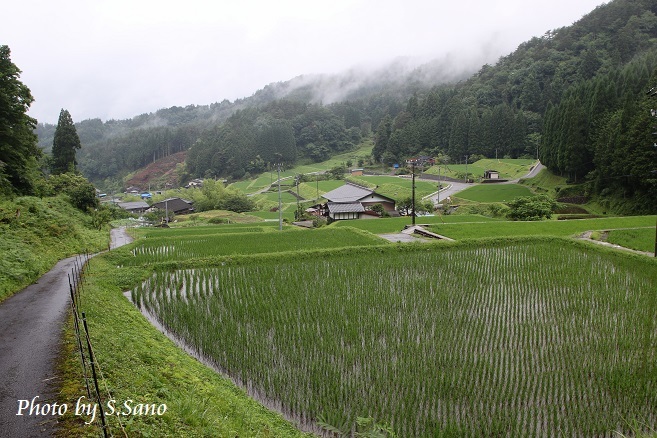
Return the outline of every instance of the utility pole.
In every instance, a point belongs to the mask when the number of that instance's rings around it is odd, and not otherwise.
[[[657,97],[657,87],[653,87],[646,93],[651,97]],[[655,234],[655,238],[654,257],[657,258],[657,223],[656,221]],[[652,118],[657,117],[657,110],[652,109],[650,110]],[[653,174],[657,174],[657,169],[650,172]],[[657,129],[657,127],[651,125],[651,130]],[[657,147],[657,143],[653,142],[653,147]],[[657,136],[657,132],[653,131],[652,134]]]
[[[468,157],[469,156],[465,155],[465,183],[469,182],[468,181],[468,174],[467,169],[468,161]]]
[[[280,169],[281,165],[280,161],[277,165],[278,189],[278,197],[279,225],[279,231],[282,231],[282,207],[281,194],[280,173]]]
[[[412,169],[412,225],[415,226],[416,222],[416,217],[415,219],[416,214],[415,203],[415,161],[411,161]]]
[[[438,165],[438,191],[437,200],[437,204],[440,204],[440,192],[441,188],[440,171],[440,165]]]
[[[296,220],[300,220],[301,218],[299,214],[300,207],[299,202],[299,196],[300,198],[299,192],[299,188],[301,176],[301,174],[298,174],[296,178],[297,197],[296,202],[296,209],[295,218]]]

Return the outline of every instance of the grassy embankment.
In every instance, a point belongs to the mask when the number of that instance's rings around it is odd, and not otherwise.
[[[536,160],[528,159],[483,159],[467,165],[463,164],[456,164],[446,165],[444,164],[433,166],[426,170],[426,173],[454,178],[464,178],[467,168],[467,173],[470,178],[476,180],[483,177],[484,171],[489,170],[495,170],[499,172],[500,179],[511,180],[517,179],[522,177],[528,173],[532,165],[536,164]]]
[[[108,248],[109,237],[107,230],[101,231],[92,228],[90,217],[73,207],[62,197],[41,198],[31,197],[20,197],[13,200],[0,200],[0,301],[33,282],[50,269],[61,259],[77,254],[88,252],[92,253]]]

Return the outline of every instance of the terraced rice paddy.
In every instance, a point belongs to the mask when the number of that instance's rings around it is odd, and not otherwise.
[[[546,239],[443,247],[432,245],[411,248],[360,250],[350,254],[304,257],[173,271],[156,270],[152,277],[131,291],[134,302],[154,314],[161,323],[255,395],[301,423],[310,424],[321,415],[332,424],[353,424],[357,416],[371,417],[391,425],[399,437],[464,436],[614,436],[614,430],[628,435],[632,427],[657,428],[657,268],[652,260],[594,250],[577,243]]]
[[[349,228],[308,230],[292,229],[280,232],[265,232],[263,227],[244,227],[242,233],[222,233],[194,235],[195,228],[188,232],[183,231],[184,237],[177,232],[169,237],[149,238],[134,246],[129,255],[123,258],[120,263],[124,265],[138,265],[149,263],[167,262],[242,254],[256,254],[295,251],[323,248],[336,248],[352,246],[369,246],[387,244],[384,240],[372,234]]]

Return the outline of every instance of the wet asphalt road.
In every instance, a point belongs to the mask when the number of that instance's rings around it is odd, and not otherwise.
[[[39,413],[42,414],[46,404],[52,405],[57,399],[57,389],[59,385],[56,363],[62,337],[62,328],[70,309],[70,296],[68,276],[77,264],[78,266],[86,260],[83,255],[62,260],[34,283],[0,304],[0,437],[45,437],[54,435],[54,429],[57,424],[57,415],[36,415],[36,408],[30,416],[30,404],[34,398],[34,408],[39,402]],[[131,241],[124,231],[112,230],[112,248]],[[17,415],[22,405],[27,407],[19,412],[24,415]],[[75,406],[68,406],[70,411]]]

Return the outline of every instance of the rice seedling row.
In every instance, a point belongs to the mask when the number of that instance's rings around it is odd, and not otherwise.
[[[354,423],[356,416],[369,416],[390,424],[399,436],[432,436],[453,433],[471,436],[511,435],[548,436],[611,436],[614,430],[625,433],[634,420],[649,427],[657,427],[657,301],[655,264],[556,243],[542,242],[478,247],[432,247],[396,254],[330,256],[314,259],[155,272],[151,278],[133,290],[133,300],[259,398],[302,422],[322,417],[334,424]]]
[[[176,234],[172,237],[163,237],[146,239],[134,246],[130,251],[130,256],[123,258],[123,265],[137,265],[162,262],[187,260],[191,259],[240,254],[246,254],[269,253],[321,248],[334,248],[354,246],[383,245],[385,241],[371,234],[347,228],[335,229],[303,230],[296,229],[280,232],[252,233],[223,233],[216,235],[185,236]]]

